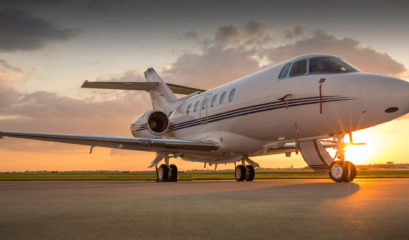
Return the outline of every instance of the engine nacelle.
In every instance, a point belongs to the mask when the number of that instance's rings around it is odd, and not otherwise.
[[[138,117],[131,125],[131,131],[134,137],[151,138],[159,138],[163,136],[168,130],[169,126],[169,120],[166,114],[161,111],[151,110]]]

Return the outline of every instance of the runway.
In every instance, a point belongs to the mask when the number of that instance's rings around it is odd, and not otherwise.
[[[0,239],[214,239],[383,239],[405,239],[409,234],[409,179],[358,179],[351,183],[334,183],[329,180],[260,180],[252,182],[218,181],[201,181],[170,183],[134,182],[0,182]]]

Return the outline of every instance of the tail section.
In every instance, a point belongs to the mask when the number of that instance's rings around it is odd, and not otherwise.
[[[149,91],[150,94],[153,107],[156,110],[160,110],[166,113],[170,111],[171,107],[171,103],[177,100],[177,98],[172,91],[168,86],[156,72],[153,68],[149,68],[144,74],[147,82],[155,82],[159,83],[154,88]]]

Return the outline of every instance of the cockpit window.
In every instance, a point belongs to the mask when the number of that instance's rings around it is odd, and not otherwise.
[[[303,75],[306,73],[306,60],[301,60],[296,62],[295,62],[292,67],[290,74],[290,77],[296,76]]]
[[[282,69],[279,75],[279,79],[281,79],[287,76],[288,73],[290,69],[291,65],[291,63],[289,63],[285,65]]]
[[[310,74],[332,73],[339,73],[354,72],[359,71],[350,65],[344,62],[340,59],[335,57],[315,57],[310,59],[310,65],[309,70]]]

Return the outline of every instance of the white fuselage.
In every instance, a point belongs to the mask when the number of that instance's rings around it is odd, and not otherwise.
[[[206,139],[220,142],[220,149],[213,152],[187,152],[182,155],[183,159],[194,161],[202,161],[215,163],[236,161],[243,156],[249,156],[260,155],[270,143],[293,140],[297,137],[302,138],[331,136],[370,127],[396,118],[407,113],[409,109],[409,83],[398,79],[379,75],[357,72],[330,74],[309,74],[308,68],[305,75],[290,77],[279,79],[280,72],[285,64],[312,56],[303,56],[263,70],[210,90],[190,98],[177,108],[170,116],[170,130],[167,134],[166,138],[201,140]],[[396,107],[400,110],[387,114],[386,109]],[[224,102],[220,105],[220,96],[226,91]],[[215,105],[211,106],[213,95],[217,95]],[[236,89],[230,102],[229,95],[232,89]],[[199,106],[194,112],[194,105],[199,101]],[[207,99],[207,104],[202,109],[202,103]],[[321,95],[320,92],[320,79],[321,81]]]

